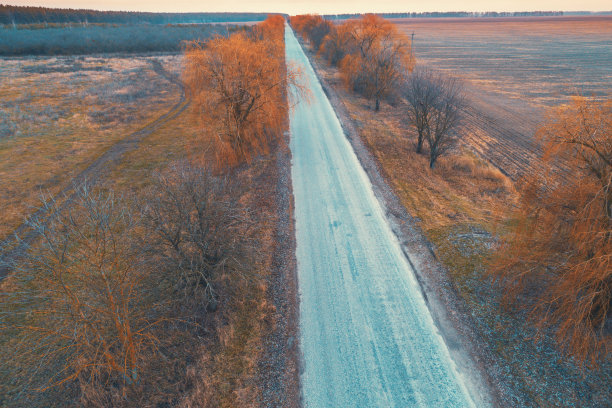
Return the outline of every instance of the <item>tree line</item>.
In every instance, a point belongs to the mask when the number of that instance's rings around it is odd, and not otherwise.
[[[407,36],[400,32],[396,26],[378,15],[368,14],[357,20],[349,20],[341,24],[335,24],[317,15],[299,15],[291,18],[291,24],[304,38],[308,39],[314,51],[331,65],[338,67],[343,80],[348,89],[361,95],[372,101],[374,110],[378,112],[383,101],[393,104],[405,101],[405,119],[417,132],[416,153],[425,153],[423,146],[427,143],[430,167],[433,168],[439,157],[449,151],[460,136],[459,128],[464,101],[462,86],[458,80],[431,72],[421,67],[415,69],[416,59],[413,53],[411,41]]]
[[[130,53],[139,52],[180,52],[185,42],[204,39],[241,29],[240,26],[232,26],[216,24],[173,25],[155,26],[147,24],[141,25],[106,25],[91,24],[71,27],[51,27],[43,29],[33,29],[28,26],[22,26],[17,30],[7,30],[0,28],[0,55],[8,56],[25,55],[69,55],[126,52]]]
[[[102,11],[82,9],[68,9],[4,5],[0,4],[0,24],[8,25],[46,23],[104,23],[127,24],[140,24],[144,23],[155,24],[200,23],[230,22],[262,21],[267,18],[267,13],[163,13],[141,12],[111,11]]]
[[[397,18],[467,18],[494,17],[519,17],[552,16],[564,16],[564,11],[548,11],[516,12],[496,12],[492,11],[486,12],[475,12],[458,11],[454,12],[429,12],[383,13],[376,14],[386,19]],[[327,15],[323,15],[324,18],[332,20],[357,19],[362,17],[364,14],[329,14]]]

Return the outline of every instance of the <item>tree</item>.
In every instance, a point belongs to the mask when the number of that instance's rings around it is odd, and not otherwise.
[[[337,66],[346,55],[353,52],[353,39],[351,35],[352,27],[353,22],[350,21],[338,26],[332,26],[328,34],[325,36],[319,49],[319,55],[326,59],[332,65]]]
[[[433,84],[434,82],[431,72],[421,69],[417,69],[406,79],[403,95],[408,104],[407,114],[409,123],[416,128],[417,134],[416,152],[421,154],[430,118],[430,114],[433,109],[433,103],[437,96],[436,90]]]
[[[612,297],[612,197],[612,104],[576,96],[570,104],[553,110],[538,133],[544,147],[543,160],[552,166],[547,174],[533,174],[524,178],[519,185],[520,199],[517,207],[509,215],[510,226],[492,263],[491,271],[504,285],[509,301],[529,310],[531,318],[541,327],[554,328],[559,345],[579,359],[596,365],[598,357],[610,352],[610,316]],[[570,171],[562,172],[556,164],[560,163]]]
[[[323,41],[327,34],[334,29],[333,23],[325,19],[319,15],[305,14],[291,17],[291,24],[301,35],[309,40],[314,51],[317,52],[320,48]]]
[[[87,384],[95,384],[101,387],[110,384],[121,389],[140,381],[144,362],[160,344],[154,329],[165,320],[159,314],[161,302],[153,265],[143,256],[146,249],[131,235],[140,221],[111,194],[92,194],[87,187],[82,187],[73,201],[71,208],[65,211],[53,201],[45,202],[46,213],[55,214],[49,222],[34,220],[31,225],[41,238],[28,249],[24,259],[12,265],[11,283],[15,287],[2,298],[2,311],[4,327],[14,331],[14,358],[20,362],[18,372],[14,373],[12,381],[40,391],[66,384],[79,384],[82,390]]]
[[[454,78],[432,73],[423,69],[418,69],[406,78],[403,93],[408,105],[407,114],[409,123],[417,129],[417,141],[416,150],[419,154],[422,150],[423,142],[427,141],[429,148],[430,168],[433,168],[438,158],[449,150],[456,143],[461,118],[460,113],[464,105],[464,98],[461,84]]]
[[[30,226],[38,236],[20,258],[9,260],[10,275],[5,279],[0,297],[2,344],[0,351],[0,398],[3,406],[64,406],[70,401],[87,406],[114,406],[161,405],[176,396],[176,373],[185,371],[189,360],[194,358],[203,345],[197,340],[213,329],[207,314],[227,304],[227,299],[243,285],[254,283],[253,266],[258,262],[255,241],[256,228],[250,218],[251,212],[240,203],[241,194],[236,182],[228,177],[214,177],[211,171],[180,163],[159,175],[141,202],[135,203],[116,198],[112,192],[93,193],[85,186],[61,205],[51,200],[44,204],[48,219],[30,220]]]
[[[218,37],[205,43],[194,42],[188,45],[185,52],[186,62],[185,81],[197,113],[206,126],[213,129],[218,163],[220,167],[232,165],[251,160],[255,155],[267,153],[272,142],[277,141],[286,127],[288,108],[286,97],[287,84],[294,84],[299,88],[297,81],[297,73],[286,67],[284,62],[283,25],[273,22],[266,22],[255,28],[252,35],[242,32],[235,33],[228,37]]]
[[[165,173],[158,175],[154,188],[148,196],[144,209],[144,223],[151,233],[149,237],[154,244],[157,254],[165,265],[165,269],[177,275],[171,279],[174,293],[173,298],[180,299],[183,304],[198,304],[209,310],[216,310],[219,299],[217,284],[222,276],[248,276],[254,259],[253,238],[254,227],[250,220],[250,212],[238,202],[239,196],[235,184],[227,177],[215,177],[209,169],[195,168],[186,164],[177,164]]]
[[[400,33],[393,24],[376,15],[368,14],[358,21],[350,25],[350,33],[356,52],[346,55],[340,63],[340,70],[346,84],[352,90],[363,94],[366,98],[374,100],[376,112],[380,109],[380,101],[392,97],[397,89],[405,73],[412,70],[414,66],[414,60],[411,50],[411,45],[406,37]]]

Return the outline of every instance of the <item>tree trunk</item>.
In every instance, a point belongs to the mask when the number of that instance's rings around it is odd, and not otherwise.
[[[422,152],[423,140],[424,139],[422,135],[419,135],[417,143],[416,151],[418,155],[419,154]]]
[[[434,167],[435,162],[436,160],[435,156],[430,156],[430,160],[429,165],[430,169],[433,169]]]
[[[378,112],[380,108],[380,102],[378,96],[375,101],[375,111]]]

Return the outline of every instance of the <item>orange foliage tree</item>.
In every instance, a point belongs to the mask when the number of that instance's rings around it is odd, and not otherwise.
[[[506,286],[508,299],[515,302],[519,295],[534,296],[530,314],[541,327],[550,326],[556,330],[558,342],[580,360],[596,363],[598,357],[609,352],[611,335],[612,262],[612,102],[595,102],[583,97],[577,97],[568,105],[555,109],[537,133],[544,144],[544,160],[550,163],[562,163],[569,171],[552,170],[547,174],[529,176],[520,183],[520,203],[511,215],[510,229],[493,261],[492,270]]]
[[[291,17],[291,24],[299,33],[310,41],[315,51],[319,50],[326,36],[335,29],[334,28],[333,24],[329,21],[318,15],[312,15],[309,14],[305,15],[300,15]]]
[[[185,52],[186,66],[184,77],[195,110],[207,129],[212,129],[216,134],[215,143],[218,165],[222,167],[252,160],[255,155],[267,153],[272,142],[278,140],[286,127],[288,107],[286,96],[287,83],[296,83],[297,73],[286,68],[284,56],[284,19],[280,16],[273,16],[253,28],[252,32],[237,32],[228,37],[217,37],[205,43],[195,42],[188,45]]]
[[[411,45],[407,38],[398,31],[395,25],[376,15],[369,14],[350,26],[352,38],[357,51],[345,56],[340,64],[341,73],[347,86],[353,90],[362,94],[368,98],[374,100],[376,112],[380,109],[380,100],[393,96],[406,72],[412,70],[414,66],[414,60],[411,50]]]
[[[319,55],[328,61],[332,65],[337,66],[347,54],[354,52],[354,45],[353,38],[351,35],[353,23],[349,21],[341,25],[333,27],[323,40],[323,41],[319,50]]]
[[[396,26],[379,16],[368,13],[359,20],[346,22],[340,25],[335,25],[319,16],[313,15],[300,15],[291,17],[291,23],[295,30],[310,41],[314,50],[331,64],[339,66],[344,81],[347,87],[374,101],[375,111],[379,110],[381,101],[395,97],[405,74],[414,68],[415,62],[408,38],[399,32]]]

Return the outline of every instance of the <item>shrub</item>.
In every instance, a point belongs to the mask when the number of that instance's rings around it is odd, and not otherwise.
[[[154,266],[144,255],[146,250],[133,234],[140,221],[114,195],[94,194],[86,187],[79,189],[70,209],[65,211],[53,200],[44,202],[45,212],[54,215],[50,221],[32,221],[31,226],[41,238],[28,249],[24,259],[14,260],[12,279],[14,289],[6,293],[2,303],[3,315],[14,335],[12,343],[17,370],[12,372],[12,381],[17,383],[26,390],[42,391],[62,385],[80,384],[81,388],[91,385],[121,389],[138,382],[143,374],[140,369],[144,361],[154,354],[159,342],[155,329],[163,320],[163,302]]]
[[[544,160],[550,163],[562,163],[568,166],[568,172],[552,171],[548,174],[533,174],[521,181],[519,205],[509,216],[510,227],[492,264],[492,273],[504,284],[509,302],[530,310],[532,318],[542,327],[554,328],[559,344],[579,360],[595,364],[610,351],[612,298],[612,121],[611,102],[597,102],[577,96],[569,105],[554,109],[538,132],[545,146]]]
[[[197,309],[202,306],[215,311],[219,298],[216,285],[223,278],[229,275],[235,278],[248,276],[254,255],[253,238],[254,227],[250,222],[249,210],[241,205],[238,200],[240,195],[234,183],[227,177],[215,177],[210,170],[191,167],[185,163],[173,166],[168,172],[159,175],[144,207],[145,221],[156,249],[156,253],[160,255],[165,269],[175,274],[171,279],[174,299],[193,306]]]
[[[78,404],[92,406],[155,406],[176,404],[186,387],[185,378],[188,363],[194,360],[202,345],[201,339],[213,329],[209,314],[225,304],[234,287],[252,283],[251,269],[256,262],[254,239],[255,228],[250,221],[250,212],[239,203],[240,193],[228,179],[216,177],[209,171],[180,164],[160,175],[141,206],[116,197],[111,193],[93,193],[84,186],[62,206],[52,200],[44,203],[49,219],[30,222],[39,239],[28,248],[23,257],[10,261],[11,275],[3,284],[0,306],[1,327],[0,402],[1,406],[62,406]]]

